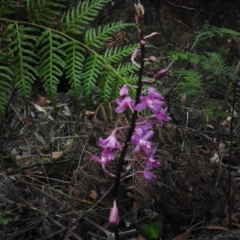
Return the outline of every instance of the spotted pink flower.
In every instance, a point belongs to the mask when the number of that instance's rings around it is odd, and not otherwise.
[[[118,105],[119,106],[115,109],[116,113],[121,113],[127,109],[128,107],[132,110],[135,104],[135,100],[132,100],[131,97],[127,97],[123,98],[121,96],[118,100],[117,98],[116,101]]]
[[[164,97],[160,94],[157,92],[156,92],[154,88],[149,88],[147,96],[144,96],[140,97],[140,103],[136,105],[134,109],[138,111],[140,111],[146,108],[152,109],[151,110],[155,113],[161,112],[160,111],[160,110],[164,103]]]
[[[161,163],[160,165],[160,162],[156,161],[154,158],[155,153],[157,152],[157,148],[155,148],[146,156],[148,157],[145,157],[146,164],[147,168],[149,168],[156,167],[154,168],[160,167]]]
[[[151,170],[147,168],[143,171],[142,172],[143,176],[145,179],[152,180],[156,180],[157,178],[153,173],[148,170]]]
[[[110,136],[107,139],[99,138],[99,146],[103,147],[104,148],[117,149],[122,149],[123,145],[119,143],[115,135],[117,130],[119,129],[117,128],[115,129],[114,129]]]
[[[100,163],[104,172],[108,173],[108,171],[106,169],[107,164],[108,164],[115,159],[114,154],[112,150],[113,149],[107,148],[105,148],[102,153],[101,156],[101,157],[96,156],[92,156],[90,160]]]
[[[131,142],[135,145],[135,149],[133,151],[134,154],[136,154],[140,153],[141,149],[147,154],[150,152],[152,143],[149,141],[148,141],[154,134],[154,132],[152,130],[148,131],[144,131],[144,128],[138,128],[133,135],[131,139]]]
[[[162,126],[164,122],[168,122],[168,121],[172,120],[170,116],[169,118],[166,113],[167,111],[167,106],[166,108],[161,110],[160,112],[156,114],[156,118],[158,121],[160,126]]]

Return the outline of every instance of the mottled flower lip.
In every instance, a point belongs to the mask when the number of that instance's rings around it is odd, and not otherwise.
[[[100,146],[106,149],[107,148],[112,149],[110,150],[123,149],[121,148],[125,145],[124,144],[120,144],[118,140],[117,141],[116,133],[119,129],[120,128],[115,128],[112,132],[110,136],[106,139],[104,139],[100,137],[99,140],[99,146]]]
[[[165,122],[171,121],[172,119],[171,117],[167,116],[167,112],[168,108],[167,107],[163,109],[162,108],[160,112],[154,115],[150,116],[150,119],[155,119],[157,120],[160,127],[162,127],[162,126],[164,123]]]
[[[154,88],[150,87],[148,91],[148,94],[149,95],[140,97],[140,103],[135,106],[134,109],[135,110],[139,111],[143,110],[147,108],[149,108],[152,112],[157,113],[161,111],[161,107],[163,106],[164,102],[164,97],[160,94],[157,92],[156,92]]]
[[[151,180],[155,180],[158,178],[151,172],[149,171],[152,169],[147,168],[143,171],[142,172],[142,173],[145,179]]]
[[[151,127],[151,124],[148,123],[144,125],[140,125],[136,126],[134,134],[132,136],[131,141],[135,146],[133,153],[136,154],[140,153],[141,149],[147,154],[148,154],[151,149],[152,142],[148,141],[154,134],[155,133],[151,130],[148,129]]]
[[[128,108],[130,108],[133,112],[133,108],[135,104],[135,100],[131,99],[131,97],[127,97],[129,96],[125,97],[122,98],[121,96],[119,99],[116,99],[116,104],[117,102],[118,106],[115,110],[116,113],[121,113],[127,109]]]
[[[149,168],[156,167],[154,168],[160,167],[161,163],[157,161],[153,158],[156,152],[157,152],[157,148],[155,148],[157,147],[153,148],[145,158],[145,160],[147,168]]]

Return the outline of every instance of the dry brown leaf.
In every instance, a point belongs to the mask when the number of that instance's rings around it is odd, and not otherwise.
[[[198,148],[199,154],[203,155],[203,156],[211,158],[213,155],[211,151],[211,150],[206,149],[202,148]]]
[[[189,238],[193,236],[188,232],[185,232],[181,234],[174,237],[172,240],[184,240]]]
[[[139,234],[138,236],[138,240],[146,240],[144,237]]]
[[[139,209],[138,203],[137,202],[133,202],[133,205],[132,210],[133,208],[132,214],[132,218],[137,221],[138,207]]]
[[[210,161],[212,162],[216,162],[216,163],[220,161],[219,155],[216,153],[211,157]]]
[[[180,101],[183,102],[185,102],[187,98],[187,95],[184,95],[182,96]]]
[[[240,212],[233,212],[231,215],[232,224],[235,223],[237,223],[238,224],[240,220]],[[225,227],[229,225],[229,215],[227,215],[223,220],[222,218],[221,224]]]
[[[30,165],[32,162],[32,160],[30,156],[24,156],[22,157],[16,157],[16,161],[15,159],[17,165],[21,167],[24,167]]]
[[[47,100],[46,97],[45,97],[38,95],[38,99],[36,103],[40,106],[45,106],[47,104]]]
[[[30,117],[20,116],[20,119],[25,123],[31,124],[35,122],[35,120],[34,119]]]
[[[211,124],[206,124],[207,128],[214,129],[214,126]]]
[[[224,143],[220,142],[218,146],[219,151],[221,151],[221,152],[225,150],[226,145]]]
[[[98,198],[98,194],[95,190],[91,190],[91,192],[90,197],[95,200],[96,200],[97,196]]]
[[[65,152],[61,151],[55,151],[57,152],[52,152],[52,158],[55,160],[59,159],[63,154]]]

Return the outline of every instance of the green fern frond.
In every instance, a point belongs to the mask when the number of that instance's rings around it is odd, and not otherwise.
[[[102,77],[100,84],[100,95],[103,103],[109,102],[108,101],[112,95],[113,88],[114,89],[116,89],[114,77],[115,77],[112,71],[108,68],[105,70],[105,74]]]
[[[231,29],[224,28],[220,28],[205,24],[202,29],[198,32],[196,36],[195,41],[193,44],[192,49],[203,39],[206,39],[207,37],[211,37],[210,38],[216,35],[218,35],[222,37],[224,36],[239,37],[240,35],[240,33]]]
[[[202,75],[192,70],[178,70],[174,73],[177,74],[175,75],[182,76],[182,80],[177,84],[176,90],[182,95],[192,95],[199,94],[202,90],[202,83],[201,81]]]
[[[11,14],[16,14],[20,11],[22,10],[20,9],[24,7],[24,5],[20,3],[22,2],[17,1],[1,0],[0,9],[0,17],[7,17]]]
[[[231,68],[225,65],[225,63],[223,59],[220,55],[220,54],[215,52],[209,53],[211,52],[205,52],[206,56],[207,54],[207,58],[208,62],[211,64],[211,69],[210,69],[214,75],[229,74],[231,72]]]
[[[15,24],[8,25],[7,29],[8,35],[12,41],[8,43],[6,48],[9,50],[9,54],[13,56],[10,61],[10,65],[14,76],[13,86],[17,88],[24,99],[26,103],[30,95],[33,83],[36,79],[37,73],[36,69],[34,67],[37,63],[37,57],[34,51],[34,47],[36,40],[32,35],[35,29],[34,28],[26,27],[13,23]],[[24,40],[28,38],[28,41]]]
[[[176,61],[177,60],[186,60],[190,62],[190,63],[197,64],[202,60],[202,56],[199,55],[191,52],[185,51],[187,52],[174,52],[170,53],[171,59]]]
[[[240,33],[231,29],[224,28],[220,28],[210,25],[206,25],[208,24],[204,25],[201,31],[201,32],[205,32],[207,34],[205,35],[210,34],[212,33],[217,34],[222,37],[226,35],[228,35],[234,37],[239,37],[240,35]]]
[[[66,56],[64,60],[66,64],[65,70],[66,74],[66,78],[68,79],[71,86],[71,94],[72,92],[74,97],[76,100],[79,96],[80,92],[82,75],[83,63],[85,58],[83,54],[84,52],[85,54],[85,50],[74,41],[68,41],[67,43],[63,45],[65,49],[65,52]]]
[[[39,59],[39,67],[38,72],[41,79],[43,83],[44,88],[47,93],[54,103],[55,98],[57,95],[57,87],[59,83],[59,77],[63,75],[63,71],[66,65],[64,58],[66,55],[62,49],[64,47],[63,43],[67,40],[60,35],[54,33],[50,30],[47,30],[42,33],[35,46],[39,49],[38,53]]]
[[[12,90],[13,74],[13,73],[8,67],[4,66],[0,66],[0,79],[1,77],[0,86],[0,116],[3,117],[4,117],[5,109],[7,102],[8,97]]]
[[[114,86],[111,91],[112,91],[112,93],[111,95],[113,99],[117,98],[119,95],[120,88],[125,84],[135,85],[137,81],[138,77],[138,75],[131,72],[134,72],[134,69],[132,63],[132,68],[125,68],[128,69],[125,74],[120,74],[120,73],[117,69],[117,73],[122,77],[115,77],[113,81],[114,81]],[[134,88],[130,88],[130,96],[135,97],[135,90]],[[120,67],[124,68],[124,65]],[[126,64],[129,65],[131,64]]]
[[[127,63],[125,64],[119,64],[116,70],[116,71],[118,74],[119,75],[123,77],[127,77],[131,74],[135,73],[138,69],[136,66],[131,63]],[[123,84],[127,83],[128,81],[127,82],[123,82]]]
[[[107,48],[103,56],[106,61],[108,64],[112,64],[120,62],[123,58],[130,55],[137,47],[137,45],[136,44],[129,45],[122,47],[113,47]]]
[[[135,85],[136,83],[137,78],[136,71],[138,70],[136,66],[131,63],[126,63],[128,64],[119,64],[116,70],[117,74],[114,81],[114,87],[112,90],[112,94],[113,98],[115,98],[119,95],[119,91],[121,87],[125,84],[131,84]],[[133,94],[134,90],[131,90],[131,96],[133,96]]]
[[[132,26],[132,24],[123,23],[122,21],[118,22],[104,25],[104,27],[93,28],[88,29],[85,34],[85,43],[88,47],[92,47],[99,48],[103,47],[104,43],[105,43],[108,36],[110,36],[124,28],[128,26]]]
[[[131,64],[123,64],[122,62],[127,56],[130,61],[130,55],[137,46],[136,44],[122,47],[113,47],[106,49],[104,43],[107,38],[124,28],[133,25],[120,22],[113,23],[93,29],[90,23],[93,22],[98,14],[110,0],[86,0],[82,1],[75,7],[63,13],[67,2],[66,0],[38,0],[34,1],[28,0],[22,0],[21,3],[25,4],[27,21],[21,21],[22,26],[18,25],[17,20],[13,19],[0,19],[6,22],[6,29],[0,35],[1,47],[6,52],[5,57],[2,62],[6,63],[6,67],[13,71],[13,76],[12,89],[16,87],[27,102],[34,82],[36,77],[40,77],[47,95],[51,98],[54,106],[60,79],[64,73],[71,87],[71,93],[77,100],[82,92],[89,107],[92,99],[92,91],[97,89],[100,93],[101,100],[108,101],[117,96],[121,86],[136,79],[135,73],[136,67]],[[82,40],[78,40],[71,34],[77,34],[77,38]]]
[[[219,75],[224,74],[226,75],[231,73],[232,68],[228,66],[226,66],[224,61],[220,54],[215,52],[205,52],[205,56],[203,56],[190,52],[174,52],[172,53],[171,54],[171,59],[176,61],[177,60],[186,60],[194,64],[200,64],[204,70],[209,71],[214,75]]]
[[[84,94],[85,92],[86,100],[89,107],[90,105],[90,100],[91,94],[93,90],[97,85],[97,81],[100,75],[103,68],[103,64],[100,58],[96,55],[92,55],[86,59],[83,68],[83,75],[82,73],[83,82]]]
[[[80,3],[74,8],[70,9],[62,15],[61,22],[62,28],[61,26],[61,31],[65,33],[80,34],[86,31],[86,26],[90,24],[95,19],[99,12],[110,0],[86,0],[82,2],[78,2]]]
[[[29,22],[40,24],[44,24],[50,26],[56,25],[57,23],[56,18],[60,18],[62,14],[59,11],[59,9],[63,9],[66,7],[65,6],[59,3],[55,3],[51,0],[38,0],[34,1],[30,0],[23,0],[26,2],[27,6],[27,14]],[[58,2],[65,2],[65,0],[58,0]]]

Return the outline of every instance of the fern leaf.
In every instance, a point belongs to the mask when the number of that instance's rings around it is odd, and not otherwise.
[[[62,28],[62,32],[76,34],[81,34],[81,33],[86,31],[86,26],[90,24],[95,19],[99,12],[110,0],[84,0],[86,1],[81,2],[75,7],[71,9],[64,13],[61,19]]]
[[[83,54],[86,51],[74,41],[68,41],[66,45],[63,47],[66,47],[65,53],[66,55],[65,59],[66,67],[65,66],[66,77],[69,81],[74,98],[77,99],[79,98],[81,85],[83,63],[85,58]]]
[[[137,47],[134,43],[133,45],[129,45],[122,47],[113,47],[107,48],[104,54],[104,59],[105,59],[107,63],[111,64],[118,63],[125,57],[130,55],[134,50]]]
[[[177,84],[176,90],[182,95],[191,95],[200,94],[198,93],[202,91],[202,83],[201,81],[202,75],[192,70],[178,70],[175,72],[177,76],[182,76],[182,81]]]
[[[13,74],[13,73],[8,67],[4,66],[0,66],[0,75],[1,79],[0,84],[0,116],[3,117],[4,117],[6,104],[7,104],[7,100],[12,90]]]
[[[28,20],[33,23],[44,24],[50,26],[57,25],[56,18],[60,18],[62,14],[61,15],[60,9],[64,9],[66,7],[65,6],[59,3],[57,3],[51,0],[38,0],[34,1],[30,0],[25,0],[27,4],[27,12]],[[59,0],[60,3],[60,1],[64,2],[64,0]]]
[[[86,96],[86,100],[89,107],[90,105],[90,98],[92,91],[97,85],[97,80],[100,75],[103,68],[103,64],[100,58],[96,55],[92,55],[86,59],[83,68],[83,72],[82,76],[83,78],[83,82],[84,92]]]
[[[90,47],[101,48],[104,44],[105,43],[108,36],[110,36],[124,28],[130,25],[131,26],[133,25],[131,24],[122,23],[122,21],[119,22],[116,22],[111,24],[107,24],[103,27],[98,27],[97,29],[93,28],[88,29],[85,34],[85,44]]]
[[[49,30],[45,30],[37,41],[36,46],[39,50],[38,55],[40,59],[38,72],[43,82],[43,87],[44,85],[45,90],[55,104],[55,98],[57,95],[57,87],[59,83],[59,76],[62,76],[66,63],[64,62],[65,52],[61,49],[64,45],[58,40],[66,41],[64,38],[56,34]]]
[[[19,91],[25,102],[26,103],[30,95],[33,83],[36,80],[37,72],[34,67],[37,63],[37,57],[34,51],[34,47],[36,40],[32,35],[34,29],[32,28],[20,26],[16,23],[15,23],[8,26],[7,31],[8,31],[8,35],[12,41],[7,44],[7,48],[12,56],[10,63],[14,77],[13,87],[16,87]],[[26,38],[29,41],[25,41]]]
[[[112,95],[114,89],[116,89],[114,78],[114,75],[112,71],[108,68],[107,68],[104,75],[103,76],[100,83],[100,95],[103,103],[107,103]],[[114,82],[114,86],[113,84]]]
[[[126,63],[128,64],[119,64],[116,70],[117,74],[119,75],[127,78],[129,75],[134,73],[138,70],[136,66],[131,63]],[[129,81],[125,82],[124,83],[124,84],[128,82]]]
[[[210,62],[212,66],[210,70],[211,70],[214,75],[229,74],[231,70],[231,68],[227,66],[226,66],[224,61],[220,55],[220,54],[215,52],[211,53],[209,52],[205,52],[208,58],[208,62]]]
[[[218,35],[222,37],[224,36],[239,37],[240,35],[240,33],[231,29],[224,28],[220,28],[205,24],[202,29],[197,33],[195,41],[193,44],[192,49],[203,39],[205,39],[207,37],[212,37],[216,35]]]
[[[13,15],[19,13],[17,12],[23,11],[20,9],[24,7],[24,5],[19,1],[17,1],[1,0],[0,11],[0,17],[2,18],[7,17],[12,14]]]
[[[198,64],[202,60],[202,56],[196,54],[191,52],[172,52],[171,55],[171,59],[174,60],[186,60],[194,64]]]
[[[137,69],[137,67],[131,63],[127,64],[119,64],[116,70],[116,73],[117,75],[113,77],[114,85],[113,89],[112,87],[112,92],[111,97],[114,99],[118,97],[120,88],[125,84],[130,84],[134,85],[136,84],[137,76],[135,73]],[[131,96],[135,96],[132,94],[134,91],[135,90],[131,90]]]

